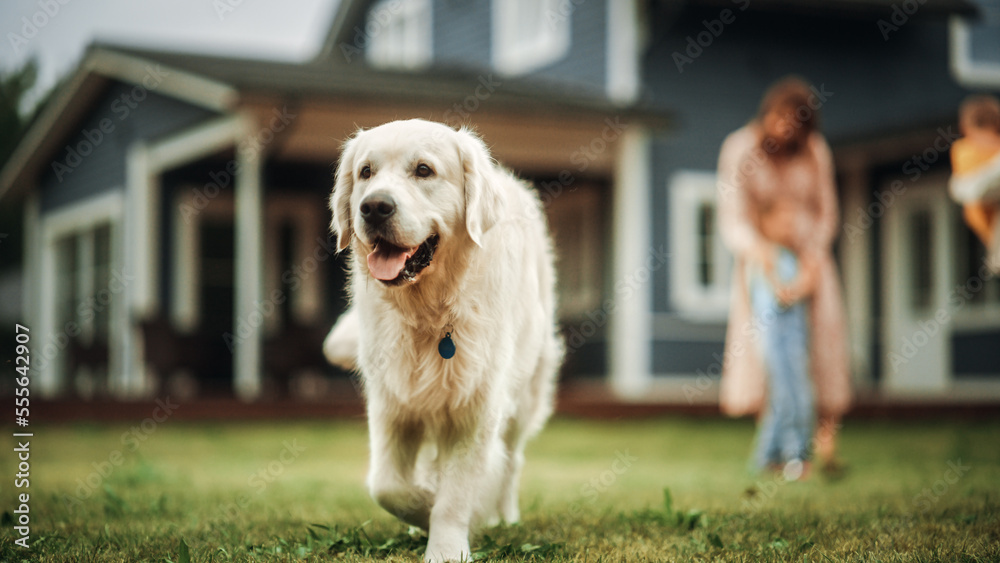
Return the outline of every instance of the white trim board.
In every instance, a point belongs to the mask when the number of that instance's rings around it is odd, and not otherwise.
[[[100,223],[112,220],[120,220],[124,206],[124,196],[120,188],[87,198],[65,206],[55,211],[42,214],[41,223],[44,242],[49,242],[53,239],[79,230],[93,227]]]
[[[957,81],[966,87],[995,89],[1000,87],[1000,63],[974,62],[971,57],[971,33],[969,25],[965,19],[959,16],[952,16],[949,21],[949,39],[950,65],[952,73]]]
[[[161,64],[134,56],[102,48],[94,49],[81,66],[83,70],[96,73],[137,85],[143,85],[143,81],[157,70],[161,71],[156,87],[157,91],[174,98],[216,111],[224,111],[233,107],[238,98],[238,91],[229,85],[170,67],[163,71]]]
[[[640,9],[636,0],[607,0],[607,31],[606,90],[608,98],[615,103],[625,105],[634,102],[638,97],[641,86],[640,58],[643,39],[641,35],[644,30],[639,13]]]

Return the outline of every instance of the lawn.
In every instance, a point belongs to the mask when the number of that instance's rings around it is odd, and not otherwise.
[[[848,421],[841,435],[849,472],[834,482],[815,475],[806,482],[789,483],[748,474],[745,467],[754,428],[749,421],[669,418],[637,421],[554,420],[530,446],[522,490],[523,523],[484,531],[473,538],[475,557],[495,561],[996,561],[1000,560],[1000,422],[923,421],[917,422]],[[15,472],[11,444],[0,458],[0,507],[4,512],[0,538],[0,561],[419,561],[424,540],[382,512],[362,489],[366,465],[366,429],[361,421],[193,424],[168,419],[160,424],[37,426],[31,445],[30,523],[32,548],[25,550],[14,544]]]

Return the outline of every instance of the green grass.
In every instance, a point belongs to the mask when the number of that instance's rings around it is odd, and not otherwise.
[[[714,419],[664,419],[614,422],[556,420],[530,445],[521,496],[523,523],[484,531],[472,538],[476,557],[496,561],[969,561],[1000,561],[1000,423],[848,421],[842,433],[842,453],[851,466],[845,478],[830,483],[817,475],[805,483],[787,483],[746,473],[746,460],[753,434],[751,422]],[[139,438],[123,438],[129,424],[37,427],[31,445],[31,550],[16,547],[12,519],[15,502],[13,445],[4,445],[0,461],[1,561],[418,561],[425,540],[381,511],[365,494],[366,430],[358,421],[192,424],[167,420]],[[968,468],[958,477],[948,463]]]

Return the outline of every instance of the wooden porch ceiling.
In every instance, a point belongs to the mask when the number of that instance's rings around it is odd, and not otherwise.
[[[480,134],[500,162],[518,172],[546,176],[557,176],[564,171],[574,175],[609,177],[612,173],[616,142],[628,126],[627,122],[617,117],[594,114],[519,112],[490,109],[485,101],[477,111],[455,110],[455,106],[407,105],[377,103],[360,100],[318,100],[302,102],[296,105],[280,98],[258,98],[244,101],[243,108],[256,116],[265,140],[268,126],[284,110],[291,117],[288,126],[275,135],[275,141],[263,145],[269,158],[336,162],[342,143],[360,127],[369,128],[397,119],[420,118],[448,123],[454,126],[469,124]]]

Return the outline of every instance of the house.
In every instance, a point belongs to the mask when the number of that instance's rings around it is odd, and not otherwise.
[[[560,258],[560,310],[568,345],[567,377],[602,377],[622,399],[714,402],[725,327],[730,261],[716,233],[714,168],[721,139],[748,120],[767,84],[791,72],[812,81],[835,155],[845,228],[838,249],[851,321],[852,349],[858,386],[891,395],[1000,399],[1000,281],[978,273],[980,254],[943,189],[958,103],[972,88],[1000,90],[997,8],[960,0],[924,1],[693,0],[681,3],[656,0],[342,0],[321,52],[311,61],[297,64],[184,54],[96,44],[0,173],[0,199],[25,206],[25,317],[35,336],[35,389],[42,395],[110,393],[122,399],[153,394],[161,387],[234,394],[249,400],[297,389],[315,390],[331,368],[322,364],[318,343],[345,306],[343,259],[333,254],[325,202],[341,143],[356,129],[407,116],[475,126],[499,160],[537,184],[555,234]]]

